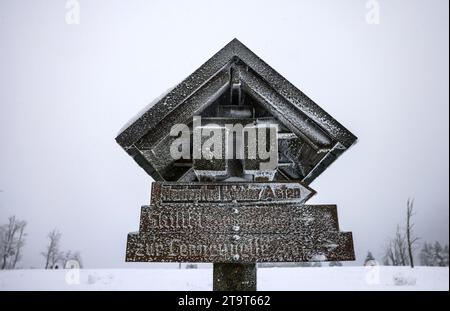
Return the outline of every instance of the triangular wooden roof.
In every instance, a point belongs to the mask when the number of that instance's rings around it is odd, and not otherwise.
[[[162,143],[168,136],[171,128],[174,124],[188,122],[211,104],[227,89],[234,83],[239,83],[243,90],[255,99],[281,123],[312,150],[312,154],[299,147],[291,147],[287,142],[286,147],[289,152],[294,153],[293,157],[299,157],[298,161],[279,175],[287,179],[300,179],[309,184],[339,156],[358,139],[348,130],[315,103],[307,96],[279,74],[238,40],[234,39],[182,82],[157,100],[140,114],[119,133],[116,140],[155,180],[180,180],[180,176],[165,175],[161,173],[170,169],[172,164],[164,153]],[[309,157],[312,159],[305,159],[301,157]]]

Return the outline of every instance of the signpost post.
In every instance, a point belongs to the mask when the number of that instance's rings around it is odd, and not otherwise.
[[[188,78],[140,115],[121,132],[116,140],[156,181],[152,186],[150,205],[142,206],[139,231],[128,235],[126,257],[128,262],[206,262],[214,264],[213,290],[256,290],[256,263],[261,262],[289,262],[354,260],[352,233],[339,231],[336,205],[308,205],[304,203],[316,193],[308,185],[338,157],[356,141],[356,137],[255,55],[237,40],[233,40]],[[183,153],[186,157],[175,159],[173,153]],[[181,151],[188,144],[188,150]]]

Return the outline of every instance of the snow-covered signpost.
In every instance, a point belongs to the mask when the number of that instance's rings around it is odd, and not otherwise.
[[[191,75],[132,120],[119,134],[116,140],[154,180],[150,204],[142,207],[139,232],[128,234],[126,260],[132,262],[214,262],[214,290],[256,290],[256,262],[271,262],[339,261],[354,260],[352,235],[348,232],[339,232],[336,205],[305,205],[306,201],[316,192],[307,186],[356,141],[356,137],[236,39],[227,45]]]

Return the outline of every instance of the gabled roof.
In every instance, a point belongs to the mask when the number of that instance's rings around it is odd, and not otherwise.
[[[280,169],[279,179],[300,179],[308,184],[328,167],[333,161],[357,140],[355,136],[308,97],[257,56],[238,40],[234,39],[182,82],[147,108],[138,116],[117,136],[116,141],[156,180],[185,180],[188,170],[178,174],[173,170],[174,165],[167,157],[167,138],[173,125],[179,123],[188,123],[194,115],[198,115],[219,98],[227,89],[236,84],[291,132],[298,139],[282,141],[284,155],[292,164]]]

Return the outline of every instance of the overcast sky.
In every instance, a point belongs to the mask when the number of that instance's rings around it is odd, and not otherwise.
[[[103,268],[143,266],[124,262],[127,232],[138,230],[140,206],[149,203],[151,178],[115,143],[114,138],[123,124],[156,97],[185,78],[235,36],[355,134],[360,141],[310,185],[319,193],[309,203],[337,204],[341,229],[353,232],[358,265],[370,249],[379,260],[384,244],[404,220],[407,198],[414,197],[416,204],[416,233],[425,241],[438,240],[448,244],[449,230],[449,46],[448,0],[380,0],[380,24],[367,24],[366,0],[290,1],[147,1],[80,0],[80,24],[66,24],[66,1],[0,0],[0,223],[5,223],[11,214],[27,221],[27,242],[21,267],[43,267],[44,261],[39,253],[46,246],[46,233],[56,227],[63,233],[62,249],[80,250],[86,267]]]

